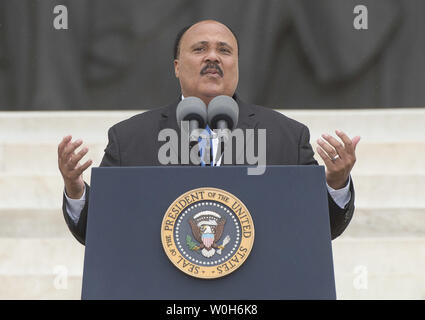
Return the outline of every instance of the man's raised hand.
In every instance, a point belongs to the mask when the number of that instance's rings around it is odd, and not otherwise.
[[[323,134],[321,139],[317,140],[318,145],[317,151],[324,162],[326,167],[326,176],[327,184],[334,189],[340,189],[344,187],[347,181],[351,171],[356,161],[355,149],[360,139],[359,135],[351,139],[342,131],[336,130],[335,132],[342,141],[342,143],[335,138],[327,134]]]
[[[58,146],[58,166],[64,180],[66,193],[70,199],[79,199],[83,195],[84,187],[83,172],[94,162],[90,159],[80,165],[80,160],[89,152],[87,147],[82,148],[78,153],[75,152],[77,148],[81,146],[84,142],[80,139],[72,142],[72,136],[70,135],[64,137]]]

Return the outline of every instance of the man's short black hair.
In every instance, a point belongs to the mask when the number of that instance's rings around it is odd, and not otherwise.
[[[179,55],[180,49],[180,45],[181,39],[184,34],[193,24],[192,25],[188,25],[181,29],[178,33],[175,40],[174,47],[174,61]]]
[[[198,23],[199,22],[197,22],[190,25],[188,25],[181,29],[178,33],[175,40],[174,47],[174,60],[178,58],[180,51],[180,45],[181,39],[188,29],[192,27],[194,25]],[[233,31],[229,26],[226,26],[232,33],[234,36],[236,40],[238,48],[238,56],[239,54],[239,41],[236,35]]]

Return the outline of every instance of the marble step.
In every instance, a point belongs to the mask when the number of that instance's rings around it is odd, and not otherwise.
[[[83,263],[84,257],[84,247],[77,242],[70,236],[62,238],[40,239],[16,239],[0,238],[0,299],[80,299],[81,295]]]
[[[356,207],[354,215],[348,227],[341,236],[341,239],[350,238],[366,238],[371,237],[375,238],[384,237],[425,237],[425,207],[419,208],[368,208]]]
[[[425,268],[425,237],[399,238],[387,238],[339,239],[332,243],[336,284],[338,299],[425,299],[425,276],[423,272]],[[0,299],[80,299],[83,264],[83,254],[84,248],[69,239],[50,239],[46,240],[30,239],[0,239]]]
[[[0,112],[0,141],[6,141],[15,143],[19,143],[31,141],[38,143],[55,143],[66,135],[71,134],[76,138],[82,138],[90,142],[103,142],[107,137],[107,132],[108,128],[120,121],[128,118],[138,113],[137,111],[109,111],[105,112],[99,111],[82,111],[48,112],[29,112]]]
[[[69,238],[70,232],[67,226],[61,209],[55,209],[0,209],[0,238],[17,238],[21,239],[32,238]]]
[[[56,273],[65,273],[70,276],[81,276],[83,268],[84,251],[85,247],[73,239],[71,233],[67,236],[62,238],[39,239],[41,238],[24,239],[16,238],[0,238],[0,275],[16,275],[52,275]]]
[[[425,254],[425,237],[415,238],[402,238],[393,237],[389,238],[340,239],[332,242],[336,285],[338,299],[414,299],[425,300],[425,295]]]
[[[378,208],[382,207],[395,208],[410,208],[425,207],[425,174],[385,174],[379,175],[372,174],[358,175],[354,173],[353,178],[356,190],[356,203],[358,207],[363,207]],[[63,181],[59,172],[55,175],[36,175],[0,174],[0,208],[38,208],[42,209],[51,208],[61,208],[63,189]],[[90,172],[86,172],[85,179],[88,183],[90,180]]]
[[[54,175],[14,175],[0,174],[0,208],[18,208],[22,209],[29,208],[37,208],[41,209],[50,208],[60,208],[61,206],[62,198],[64,187],[63,181],[60,174]]]
[[[390,143],[408,141],[412,142],[425,141],[425,132],[422,128],[425,121],[425,109],[404,109],[382,109],[346,110],[276,110],[290,117],[305,124],[310,128],[311,136],[315,139],[323,133],[333,133],[335,129],[340,129],[353,136],[358,135],[371,142],[386,142]],[[65,112],[0,112],[0,141],[19,142],[26,142],[31,141],[55,143],[59,138],[71,133],[75,136],[81,137],[89,142],[100,141],[104,140],[108,128],[116,123],[143,111],[67,111]]]
[[[81,300],[82,280],[82,276],[69,276],[65,279],[60,273],[60,268],[59,273],[54,275],[16,275],[6,276],[0,275],[0,300]]]
[[[425,140],[420,142],[411,142],[371,143],[362,138],[356,149],[356,162],[352,172],[353,174],[366,175],[368,174],[373,175],[384,175],[388,174],[392,175],[413,174],[425,174],[425,146]],[[315,157],[319,164],[324,165],[324,163],[320,156],[316,153]],[[316,141],[311,141],[312,146],[315,151],[317,145]]]
[[[48,143],[37,144],[19,143],[6,143],[0,144],[0,173],[5,173],[10,174],[14,173],[22,175],[23,174],[59,174],[58,163],[58,145],[62,137],[60,137],[56,144]],[[104,150],[107,144],[107,139],[103,144],[97,143],[93,143],[89,144],[83,143],[83,146],[77,149],[77,153],[82,147],[87,146],[89,150],[88,154],[80,161],[83,163],[89,159],[93,160],[93,167],[99,166],[104,153]]]
[[[403,109],[376,109],[354,110],[315,110],[310,112],[309,110],[277,110],[284,114],[306,125],[310,130],[311,136],[313,140],[318,137],[323,133],[333,134],[336,129],[342,130],[350,136],[360,135],[366,141],[373,143],[385,143],[404,142],[408,141],[412,142],[425,141],[425,132],[422,127],[425,122],[425,109]]]
[[[425,157],[425,140],[421,142],[377,143],[370,143],[363,139],[358,146],[356,153],[357,161],[353,170],[357,173],[364,174],[408,174],[421,173],[425,174],[425,167],[423,158]],[[59,137],[57,143],[12,143],[6,142],[0,143],[0,173],[35,174],[43,174],[41,173],[53,174],[58,173],[58,169],[57,146],[61,137]],[[95,143],[83,144],[89,148],[89,152],[82,161],[89,159],[94,161],[93,166],[96,167],[100,164],[107,143],[105,135],[105,141],[102,143]],[[323,165],[323,162],[318,154],[314,157]],[[316,149],[316,141],[312,141],[313,148]]]
[[[389,207],[410,208],[425,207],[425,185],[424,181],[425,175],[421,174],[398,175],[389,173],[380,175],[369,174],[363,175],[357,175],[354,171],[353,176],[353,180],[355,184],[356,198],[356,205],[359,207],[368,207],[372,208]]]

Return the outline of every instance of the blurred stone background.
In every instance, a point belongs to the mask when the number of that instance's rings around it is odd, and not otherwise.
[[[206,18],[214,18],[230,25],[238,35],[241,44],[239,93],[243,100],[275,108],[286,115],[306,124],[310,128],[312,146],[321,133],[333,133],[335,129],[342,129],[352,136],[363,136],[357,150],[358,160],[352,173],[356,189],[356,211],[351,224],[342,236],[332,243],[338,299],[425,299],[425,169],[423,155],[425,148],[425,92],[422,88],[425,78],[425,19],[425,4],[419,0],[401,1],[384,0],[362,1],[369,9],[369,31],[354,31],[352,24],[355,1],[321,0],[231,1],[100,1],[2,0],[0,4],[0,148],[0,299],[80,299],[84,249],[69,233],[61,212],[63,184],[57,165],[57,145],[67,133],[83,139],[88,146],[95,166],[99,165],[107,139],[107,129],[117,122],[144,110],[164,105],[179,96],[179,89],[172,67],[172,47],[177,30],[188,24]],[[53,6],[64,3],[69,9],[69,30],[57,31],[52,28]],[[90,172],[84,178],[90,182]]]
[[[156,1],[118,0],[0,0],[0,110],[109,110],[148,109],[164,105],[179,96],[179,87],[174,75],[172,54],[175,36],[182,27],[203,19],[212,18],[227,24],[235,31],[240,41],[240,79],[238,93],[244,100],[275,108],[346,108],[421,107],[425,98],[425,91],[421,89],[425,79],[425,61],[422,56],[425,49],[425,2],[418,0],[401,1],[397,0],[322,0],[318,1],[300,0],[238,0],[226,1],[162,0]],[[69,30],[53,29],[53,9],[57,4],[67,5],[69,18]],[[368,8],[368,30],[354,30],[354,7],[360,3]]]

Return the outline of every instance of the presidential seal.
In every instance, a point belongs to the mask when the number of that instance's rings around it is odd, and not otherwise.
[[[254,240],[254,225],[249,211],[241,201],[229,192],[220,189],[207,187],[192,190],[185,193],[175,200],[169,207],[164,216],[161,227],[161,237],[164,250],[171,262],[179,269],[190,276],[207,279],[219,278],[229,274],[238,269],[247,259],[251,251]]]

